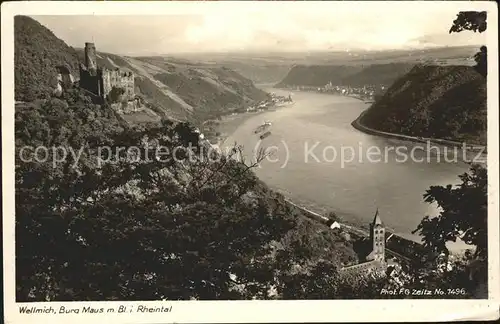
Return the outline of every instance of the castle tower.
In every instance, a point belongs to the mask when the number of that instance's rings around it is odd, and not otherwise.
[[[370,254],[373,260],[377,260],[383,262],[385,261],[385,229],[382,222],[377,208],[375,216],[372,223],[370,225],[370,240],[372,244],[372,253]]]
[[[96,76],[97,74],[97,64],[96,49],[94,43],[85,42],[85,65],[91,76]]]

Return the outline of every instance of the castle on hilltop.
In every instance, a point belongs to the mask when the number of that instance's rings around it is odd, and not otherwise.
[[[122,94],[121,95],[123,100],[129,101],[133,100],[135,96],[134,87],[134,76],[133,72],[120,70],[119,68],[113,69],[108,69],[104,67],[100,68],[97,65],[97,56],[95,44],[86,42],[85,45],[85,62],[80,64],[80,87],[88,91],[102,99],[109,99],[109,95],[112,89],[115,88],[121,89]]]

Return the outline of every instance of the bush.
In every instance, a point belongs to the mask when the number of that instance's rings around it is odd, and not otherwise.
[[[125,92],[125,89],[124,89],[120,87],[113,87],[109,93],[108,96],[108,101],[111,103],[116,103],[122,101],[122,96]]]

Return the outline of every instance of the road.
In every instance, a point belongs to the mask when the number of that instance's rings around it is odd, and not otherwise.
[[[326,217],[296,204],[290,200],[286,198],[286,202],[295,207],[300,209],[312,217],[310,218],[323,223],[326,225],[326,222],[330,219]],[[338,222],[342,228],[344,228],[349,232],[357,235],[363,237],[369,237],[369,233],[367,231],[344,223]],[[387,254],[397,258],[406,262],[411,262],[413,261],[409,258],[389,249],[385,248]]]

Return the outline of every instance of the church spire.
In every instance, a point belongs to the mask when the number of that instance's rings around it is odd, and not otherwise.
[[[379,215],[379,213],[378,206],[372,223],[374,225],[382,225],[382,223],[381,219]]]

